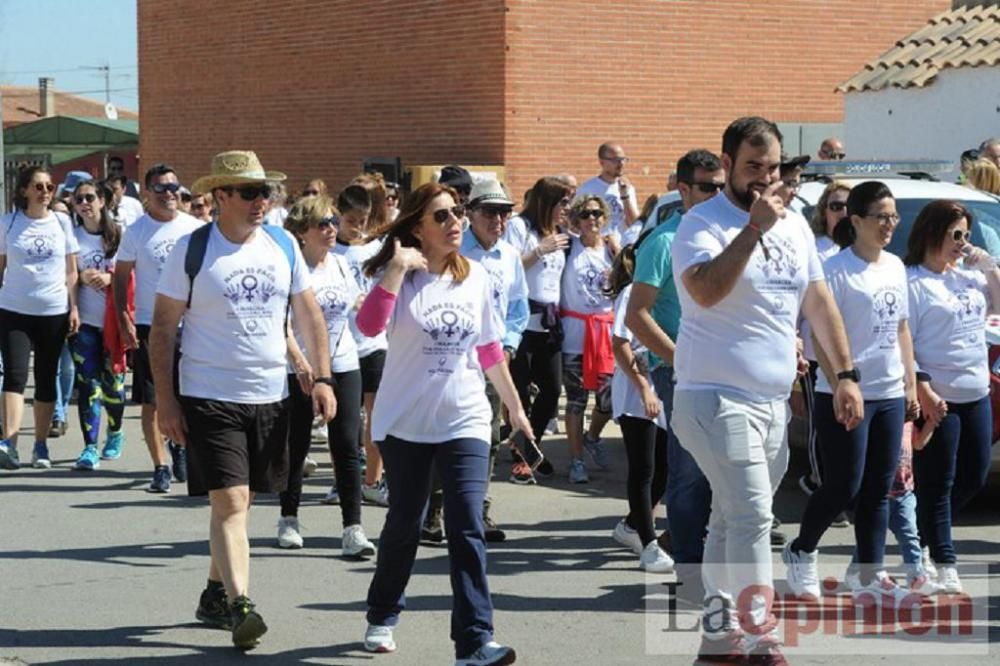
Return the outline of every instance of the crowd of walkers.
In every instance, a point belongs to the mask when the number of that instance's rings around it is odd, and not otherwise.
[[[569,482],[582,485],[617,461],[601,433],[612,418],[622,430],[628,501],[610,534],[648,573],[677,573],[681,596],[705,601],[701,654],[719,661],[785,664],[776,635],[771,547],[780,544],[792,594],[816,601],[821,595],[817,553],[826,529],[853,523],[856,548],[844,580],[857,604],[897,605],[907,596],[960,593],[952,519],[986,482],[992,434],[985,318],[1000,309],[1000,272],[992,256],[969,243],[975,216],[957,201],[932,201],[916,217],[903,259],[886,251],[900,220],[890,188],[881,182],[829,181],[808,221],[791,207],[808,156],[787,157],[776,124],[747,116],[725,129],[720,155],[700,148],[683,155],[673,175],[681,206],[668,216],[655,216],[656,194],[640,208],[623,147],[609,142],[598,147],[599,174],[580,185],[569,173],[541,177],[517,204],[504,185],[454,166],[407,194],[379,174],[362,173],[334,194],[320,178],[290,193],[283,173],[266,171],[252,151],[228,151],[213,158],[210,173],[184,188],[173,168],[159,163],[146,171],[141,204],[120,170],[102,182],[75,171],[57,188],[46,168],[30,167],[18,174],[13,211],[0,219],[0,352],[3,364],[1,468],[20,467],[18,441],[31,356],[34,374],[32,467],[52,467],[48,438],[67,434],[67,407],[74,382],[83,447],[73,467],[85,472],[122,456],[127,368],[152,468],[149,492],[168,493],[174,480],[210,500],[210,568],[195,614],[202,622],[231,631],[236,647],[253,648],[267,628],[249,594],[248,510],[256,493],[280,493],[277,541],[282,548],[305,547],[297,515],[316,437],[328,442],[335,482],[323,502],[340,505],[344,556],[377,559],[369,591],[365,650],[391,652],[419,542],[447,543],[453,595],[452,634],[458,664],[513,664],[515,651],[494,641],[486,544],[507,538],[493,518],[488,489],[505,442],[510,448],[509,482],[531,486],[557,474],[543,441],[561,425],[566,431]],[[794,540],[777,531],[771,502],[788,466],[789,399],[794,389],[807,409],[810,472],[799,481],[810,497]],[[905,587],[886,573],[884,558],[888,530],[897,538],[907,571]],[[389,507],[376,547],[360,525],[363,502]],[[843,147],[829,138],[818,157],[843,159]],[[983,159],[965,166],[970,182],[990,172]],[[657,535],[654,515],[662,497],[669,527]],[[554,423],[564,395],[564,420]]]

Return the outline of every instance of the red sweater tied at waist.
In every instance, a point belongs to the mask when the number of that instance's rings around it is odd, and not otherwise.
[[[584,321],[583,365],[583,387],[588,390],[597,390],[599,386],[598,379],[600,375],[611,375],[614,371],[614,359],[611,341],[611,329],[613,325],[614,317],[613,312],[603,313],[582,313],[566,309],[561,309],[561,316],[577,319]]]

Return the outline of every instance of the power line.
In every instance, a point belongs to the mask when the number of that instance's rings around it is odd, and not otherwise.
[[[71,69],[62,69],[54,70],[50,69],[44,70],[34,70],[8,71],[0,70],[0,76],[20,75],[39,74],[74,73],[90,68],[81,66]],[[127,70],[138,69],[138,65],[133,66],[111,65],[111,69],[123,69]]]
[[[64,94],[77,95],[103,93],[108,92],[113,93],[118,92],[137,91],[138,87],[127,87],[125,88],[103,89],[75,91],[53,90],[57,94]],[[4,96],[9,98],[18,97],[37,97],[39,91],[35,90],[31,92],[5,92]]]

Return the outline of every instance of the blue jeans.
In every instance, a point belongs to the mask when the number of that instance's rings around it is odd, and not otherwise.
[[[67,422],[67,413],[75,380],[75,367],[68,341],[63,347],[59,361],[56,384],[56,396],[53,419],[63,422]]]
[[[493,639],[492,606],[486,572],[486,551],[483,521],[483,503],[485,496],[490,447],[487,442],[473,439],[457,439],[437,444],[409,442],[390,436],[378,444],[385,465],[389,496],[389,507],[380,537],[376,568],[367,596],[367,620],[370,624],[396,626],[405,604],[405,591],[415,559],[425,507],[430,493],[430,474],[433,466],[443,486],[444,515],[453,599],[451,619],[451,634],[457,658],[467,657]]]
[[[990,398],[986,397],[971,403],[948,403],[948,414],[938,426],[926,447],[913,455],[914,477],[917,495],[917,514],[920,533],[935,562],[939,564],[955,564],[956,558],[951,532],[953,518],[969,500],[976,495],[986,482],[991,460],[992,414]]]
[[[821,486],[810,497],[803,516],[798,538],[790,546],[797,552],[813,552],[836,515],[855,503],[855,535],[862,582],[867,584],[873,576],[876,566],[883,560],[888,522],[888,496],[899,460],[905,411],[904,398],[864,401],[864,419],[854,430],[848,431],[834,418],[833,395],[818,392],[815,397],[815,416],[823,465]]]
[[[917,497],[911,490],[900,496],[889,498],[889,511],[888,528],[895,535],[908,576],[913,577],[923,574],[922,557],[919,534],[917,527]],[[858,563],[858,553],[856,547],[851,562],[852,567]]]
[[[672,428],[668,428],[667,457],[668,471],[665,501],[674,559],[677,563],[697,564],[703,562],[704,540],[711,510],[712,496],[709,482],[689,452],[682,447]],[[671,423],[674,389],[674,375],[672,367],[662,365],[651,371],[655,391],[662,401],[667,424]]]

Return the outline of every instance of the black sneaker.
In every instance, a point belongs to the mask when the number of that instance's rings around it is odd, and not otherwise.
[[[65,421],[54,419],[51,424],[48,434],[48,438],[57,438],[66,434],[67,430],[67,425]]]
[[[499,543],[505,541],[506,535],[504,531],[496,525],[492,518],[485,514],[483,518],[484,526],[484,531],[485,541],[491,543]]]
[[[657,542],[661,549],[668,554],[673,554],[671,534],[668,528],[657,537]]]
[[[444,532],[442,524],[442,515],[440,510],[429,509],[423,525],[422,524],[421,531],[420,542],[429,545],[440,545],[444,540]]]
[[[771,529],[770,534],[770,542],[772,546],[784,546],[787,540],[786,535],[782,532],[775,529]]]
[[[168,439],[168,446],[172,460],[172,471],[174,479],[179,482],[187,482],[187,461],[186,448],[178,445]]]
[[[212,627],[228,630],[232,630],[232,618],[228,601],[224,588],[217,588],[207,587],[202,592],[196,612],[196,618],[201,622]]]
[[[267,627],[262,617],[255,609],[255,605],[247,596],[239,596],[233,601],[230,609],[232,628],[232,639],[235,646],[240,649],[251,649],[259,645],[261,636],[266,633]]]
[[[155,467],[153,478],[146,492],[164,494],[170,492],[171,478],[170,468],[165,465]]]

